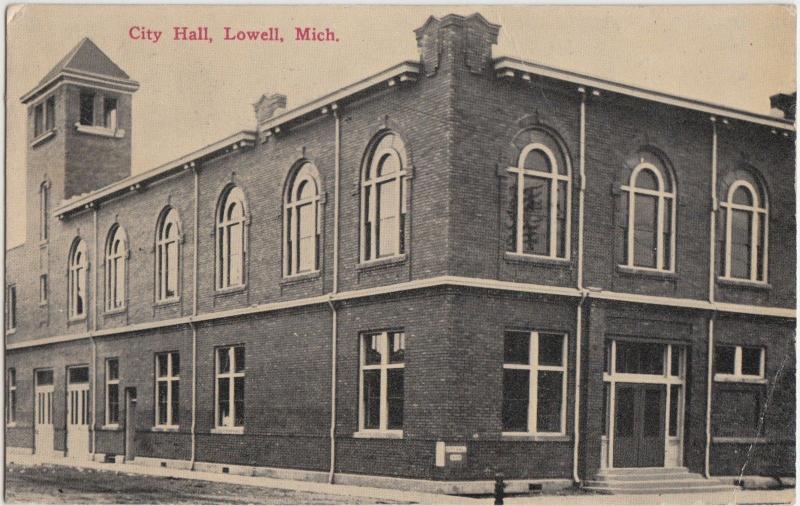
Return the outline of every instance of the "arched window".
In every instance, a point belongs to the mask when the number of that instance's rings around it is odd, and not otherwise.
[[[399,255],[405,253],[405,221],[407,209],[406,199],[407,163],[405,147],[401,138],[392,132],[381,136],[370,151],[363,171],[362,190],[362,209],[361,260],[366,261]]]
[[[217,213],[216,240],[216,289],[222,289],[243,286],[245,282],[246,248],[247,244],[245,229],[247,214],[245,200],[243,191],[238,187],[232,186],[223,193]]]
[[[675,240],[675,197],[674,186],[670,172],[658,158],[648,152],[641,152],[639,156],[639,162],[632,170],[628,185],[622,185],[625,197],[625,238],[624,265],[630,267],[667,271],[674,271]]]
[[[284,275],[288,276],[315,271],[319,269],[320,230],[320,216],[319,209],[320,195],[317,170],[312,163],[305,162],[295,170],[290,179],[285,196],[284,205]]]
[[[68,317],[71,319],[80,318],[86,316],[87,296],[86,288],[87,284],[87,279],[86,275],[88,262],[85,242],[80,239],[76,239],[73,243],[68,260]]]
[[[106,246],[105,275],[105,307],[106,311],[110,311],[121,308],[125,306],[126,288],[127,260],[128,253],[127,236],[123,228],[116,225],[110,230]]]
[[[48,223],[49,201],[49,185],[47,181],[40,184],[40,190],[39,194],[40,200],[40,221],[39,226],[40,236],[40,240],[44,241],[48,239]]]
[[[178,211],[171,207],[167,207],[162,213],[157,224],[155,255],[156,269],[156,301],[161,302],[179,298],[180,243],[181,239],[181,232]]]
[[[528,142],[520,151],[516,166],[507,168],[510,178],[509,195],[507,213],[508,233],[507,248],[510,253],[556,258],[568,258],[568,248],[570,201],[570,171],[567,161],[555,140],[539,131],[531,131],[524,134]]]
[[[741,279],[759,282],[767,282],[768,212],[766,197],[761,186],[755,179],[749,177],[745,179],[739,179],[729,186],[726,197],[721,204],[722,223],[725,239],[722,265],[724,278]]]

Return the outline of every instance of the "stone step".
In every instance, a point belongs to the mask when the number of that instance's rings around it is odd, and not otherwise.
[[[654,473],[642,474],[614,475],[599,475],[595,476],[595,480],[600,481],[632,481],[630,482],[643,481],[661,480],[665,481],[686,480],[704,480],[705,478],[698,474],[686,472],[688,473],[666,473],[658,474]]]
[[[689,472],[688,468],[684,467],[639,467],[635,468],[605,468],[598,471],[597,476],[637,475],[656,474],[688,474]]]
[[[731,493],[737,488],[730,485],[714,484],[710,484],[705,486],[692,487],[690,490],[685,487],[670,487],[662,485],[649,488],[633,489],[622,489],[604,486],[605,487],[584,487],[585,490],[602,494],[671,494],[688,493],[720,493],[727,492]]]
[[[713,485],[721,485],[720,481],[708,480],[700,477],[694,478],[675,480],[648,480],[634,481],[612,480],[593,480],[587,482],[587,486],[594,487],[605,487],[628,490],[633,489],[655,488],[662,487],[681,487],[685,489],[691,489]]]

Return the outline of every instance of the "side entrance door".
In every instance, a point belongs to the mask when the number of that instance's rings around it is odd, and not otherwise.
[[[53,370],[40,370],[35,373],[34,440],[34,448],[36,454],[45,455],[53,453],[54,449],[53,410]]]
[[[89,428],[91,416],[91,404],[89,384],[89,367],[75,367],[68,370],[67,407],[67,455],[71,458],[82,460],[89,460]]]
[[[617,383],[615,392],[616,408],[614,439],[614,467],[663,467],[665,438],[664,428],[665,412],[665,385],[634,383]]]

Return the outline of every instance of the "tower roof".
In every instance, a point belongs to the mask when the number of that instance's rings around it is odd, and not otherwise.
[[[102,81],[106,84],[113,83],[120,85],[124,88],[130,88],[120,91],[135,91],[139,83],[130,79],[129,75],[117,65],[89,38],[85,37],[48,72],[31,91],[21,98],[23,104],[43,92],[62,77],[84,77]]]

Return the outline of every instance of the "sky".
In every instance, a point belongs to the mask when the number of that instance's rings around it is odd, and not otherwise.
[[[502,25],[493,56],[510,56],[650,89],[768,115],[770,94],[796,90],[795,7],[758,5],[676,6],[456,6],[452,5],[416,6],[283,6],[27,5],[7,8],[6,207],[7,249],[25,241],[25,109],[19,101],[82,37],[89,37],[141,86],[133,97],[132,170],[134,174],[159,166],[238,131],[256,128],[252,104],[264,93],[286,93],[290,109],[408,59],[419,59],[413,29],[422,25],[429,15],[482,13],[490,22]],[[225,27],[248,30],[278,26],[285,37],[284,44],[222,41]],[[295,42],[289,37],[295,26],[330,27],[340,41],[334,43]],[[173,26],[207,26],[214,42],[181,43],[171,40]],[[132,40],[128,34],[135,25],[165,32],[160,41]]]

